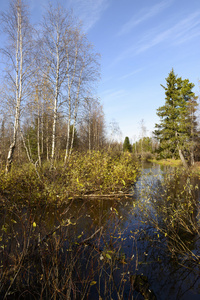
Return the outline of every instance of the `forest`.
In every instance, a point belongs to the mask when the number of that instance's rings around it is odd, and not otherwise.
[[[162,102],[165,104],[157,109],[157,114],[160,119],[151,137],[147,136],[144,120],[140,121],[141,134],[139,139],[133,143],[126,136],[123,144],[113,137],[119,132],[118,123],[111,123],[111,138],[107,133],[108,129],[101,100],[96,96],[96,87],[100,78],[100,55],[90,43],[77,18],[59,4],[55,7],[50,4],[44,12],[41,24],[31,25],[29,8],[25,0],[11,0],[8,11],[0,13],[0,21],[4,43],[0,49],[3,65],[1,70],[0,95],[0,285],[0,299],[155,299],[160,299],[161,287],[154,284],[152,278],[156,274],[148,273],[145,268],[149,265],[166,269],[169,264],[190,271],[189,275],[184,273],[184,277],[194,281],[193,286],[187,287],[187,292],[198,286],[199,258],[199,176],[198,163],[200,155],[200,135],[198,117],[198,98],[193,91],[194,85],[188,80],[177,76],[172,68],[166,79]],[[175,164],[166,170],[156,163],[165,161]],[[150,172],[144,176],[143,170]]]
[[[194,84],[188,80],[177,76],[172,68],[166,80],[166,87],[162,85],[166,95],[165,104],[157,109],[157,114],[160,119],[160,123],[155,125],[155,129],[151,137],[147,137],[144,119],[140,123],[141,130],[140,139],[131,144],[127,136],[123,145],[118,141],[108,137],[103,107],[100,100],[95,96],[95,88],[100,76],[100,56],[89,42],[80,24],[73,15],[58,5],[56,9],[50,5],[44,14],[41,24],[32,25],[28,8],[24,2],[11,1],[9,11],[1,13],[1,23],[6,40],[1,51],[4,67],[2,71],[0,91],[1,99],[0,160],[2,168],[8,174],[14,161],[15,166],[26,162],[35,167],[36,172],[45,164],[49,164],[50,169],[54,168],[58,162],[66,166],[73,152],[84,153],[88,151],[125,152],[133,153],[134,157],[143,159],[152,158],[180,158],[186,168],[195,163],[199,156],[199,134],[197,114],[198,110],[198,97],[193,93]],[[119,130],[118,125],[113,122],[111,130],[113,135]]]

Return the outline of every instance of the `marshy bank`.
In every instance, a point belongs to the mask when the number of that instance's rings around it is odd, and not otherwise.
[[[29,180],[22,181],[11,196],[9,176],[4,183],[8,183],[2,194],[1,209],[1,247],[0,251],[1,261],[1,299],[157,299],[199,299],[199,261],[200,246],[199,237],[199,199],[198,180],[173,168],[163,168],[158,165],[147,164],[143,166],[143,170],[136,183],[129,190],[129,194],[133,194],[132,198],[120,197],[113,199],[107,199],[74,198],[68,194],[68,201],[63,201],[64,197],[58,194],[57,180],[63,183],[63,178],[58,176],[58,169],[54,171],[57,175],[52,182],[52,190],[57,201],[52,201],[53,197],[46,191],[41,195],[42,186],[32,183],[37,180],[30,176]],[[129,170],[130,162],[128,156],[123,158],[127,163],[125,173],[123,168],[118,166],[118,180],[121,186],[111,191],[119,193],[123,188],[127,191],[129,185],[126,181],[126,175],[130,176]],[[74,164],[76,193],[84,188],[84,175],[78,174]],[[95,191],[103,190],[102,170],[99,166],[101,178],[91,176],[97,185]],[[94,160],[89,170],[94,170],[98,165]],[[38,199],[34,192],[38,185]],[[26,191],[26,201],[22,200]],[[137,172],[134,168],[135,180]],[[104,191],[108,193],[107,187]],[[90,192],[95,193],[91,188]],[[119,176],[124,175],[124,179]]]

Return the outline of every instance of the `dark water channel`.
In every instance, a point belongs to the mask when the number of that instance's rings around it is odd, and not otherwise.
[[[144,277],[149,290],[160,300],[173,300],[177,299],[184,300],[196,300],[200,299],[200,264],[191,267],[188,265],[181,265],[172,257],[167,248],[166,239],[160,232],[144,219],[143,208],[141,204],[145,202],[150,208],[151,214],[151,201],[148,200],[148,194],[157,189],[163,178],[165,172],[171,173],[174,170],[163,168],[159,165],[145,164],[141,174],[132,189],[133,197],[99,200],[95,199],[73,200],[70,204],[58,209],[51,208],[42,212],[35,212],[34,219],[36,226],[35,230],[41,239],[44,232],[51,232],[55,226],[59,226],[64,221],[68,235],[78,246],[83,245],[84,249],[80,258],[83,270],[87,268],[91,253],[95,256],[94,269],[105,261],[104,273],[108,274],[113,267],[114,278],[113,281],[118,288],[124,283],[123,292],[123,299],[144,299],[144,295],[139,291],[135,292],[130,292],[131,284],[131,279],[135,275]],[[93,282],[94,282],[86,299],[104,299],[97,290],[96,286],[98,283],[98,272]],[[66,238],[65,246],[62,250],[63,260],[65,260],[65,255],[73,243]],[[199,255],[199,251],[200,247],[199,243],[194,241],[192,245],[194,251]],[[104,280],[110,280],[109,275],[106,279],[102,279],[101,288],[105,290],[105,285]],[[116,291],[112,295],[112,299],[120,299]],[[24,218],[29,218],[26,213],[24,211]],[[59,231],[55,234],[59,235]],[[106,299],[110,299],[108,295]]]
[[[195,300],[200,299],[200,270],[199,266],[188,268],[177,263],[171,256],[166,247],[166,240],[154,227],[146,223],[142,215],[141,208],[139,204],[144,201],[144,197],[147,197],[148,192],[156,188],[163,179],[163,174],[173,172],[173,169],[158,165],[146,164],[143,167],[142,173],[138,180],[132,189],[133,193],[133,197],[128,199],[104,200],[79,201],[75,202],[69,212],[74,220],[81,216],[78,223],[73,229],[77,231],[76,236],[82,235],[82,238],[87,237],[92,235],[94,231],[94,223],[96,228],[103,226],[107,241],[115,250],[120,246],[120,252],[129,265],[127,268],[122,264],[118,271],[118,279],[120,283],[122,273],[127,271],[127,282],[132,274],[144,275],[147,280],[150,288],[155,294],[157,299],[170,299]],[[124,298],[130,299],[129,284],[125,289]],[[199,244],[194,243],[192,247],[196,247],[196,251],[199,252]],[[134,299],[144,299],[139,292]],[[98,296],[94,293],[91,299],[98,299]],[[115,235],[115,239],[111,238]]]

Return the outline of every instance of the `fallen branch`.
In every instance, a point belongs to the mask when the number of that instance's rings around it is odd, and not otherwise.
[[[94,199],[99,198],[97,199],[110,198],[120,198],[118,197],[122,198],[133,197],[133,194],[125,194],[122,193],[118,194],[109,194],[99,195],[95,194],[83,195],[78,195],[80,196],[77,195],[73,197],[73,199],[77,199],[86,198]]]
[[[79,244],[82,244],[87,242],[93,238],[98,232],[103,230],[103,226],[102,226],[97,230],[89,237],[80,242]]]

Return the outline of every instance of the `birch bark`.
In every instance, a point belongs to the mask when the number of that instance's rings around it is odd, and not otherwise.
[[[56,131],[57,115],[58,105],[59,87],[59,82],[60,64],[60,59],[58,46],[59,44],[59,32],[57,32],[56,52],[56,58],[57,62],[56,71],[56,77],[55,90],[54,107],[53,121],[52,138],[52,144],[51,161],[51,169],[53,166],[53,164],[55,156],[55,152],[56,136]]]
[[[34,72],[34,68],[33,66],[35,58],[34,54],[33,29],[29,22],[27,6],[23,0],[11,0],[8,11],[1,14],[1,25],[7,37],[4,47],[0,49],[2,53],[8,60],[5,60],[6,68],[6,82],[8,89],[6,96],[7,101],[6,103],[9,108],[11,101],[14,108],[13,115],[14,121],[11,123],[13,124],[12,133],[10,139],[10,144],[6,162],[6,168],[5,170],[6,174],[10,171],[13,161],[20,124],[20,120],[22,112],[22,102],[29,93],[31,78]]]
[[[21,4],[21,1],[18,1],[17,6],[17,30],[16,51],[16,80],[15,84],[16,92],[16,100],[15,117],[13,133],[12,141],[9,148],[6,165],[6,174],[10,171],[12,162],[13,160],[14,151],[16,146],[16,142],[19,125],[20,115],[20,109],[22,94],[22,81],[23,61],[23,53],[22,49],[23,49],[22,28]]]
[[[66,163],[69,154],[70,142],[70,133],[71,121],[72,109],[71,96],[72,98],[71,91],[72,87],[74,82],[76,70],[77,60],[78,50],[76,46],[75,60],[74,58],[73,68],[73,72],[71,78],[70,77],[69,68],[70,70],[69,52],[67,52],[67,79],[68,97],[68,119],[67,136],[67,141],[65,155],[64,162]]]
[[[79,105],[79,99],[80,89],[82,81],[82,75],[84,67],[84,64],[83,64],[80,71],[78,83],[76,95],[75,102],[73,122],[73,127],[72,134],[71,143],[68,156],[68,160],[70,157],[72,152],[74,140],[75,130],[77,118],[78,109]]]

